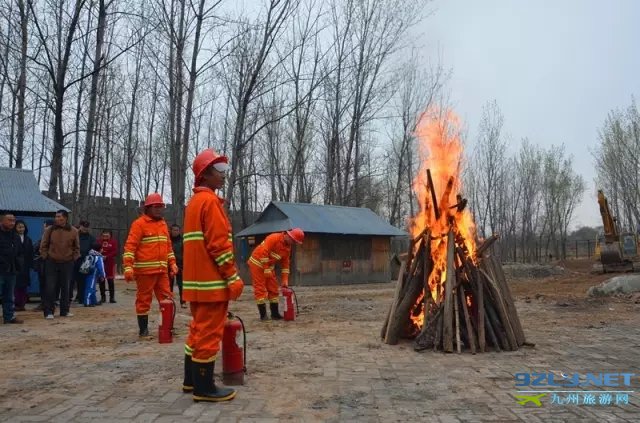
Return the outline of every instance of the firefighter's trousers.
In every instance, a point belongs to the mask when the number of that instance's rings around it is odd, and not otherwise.
[[[254,296],[257,304],[263,304],[268,302],[273,303],[278,303],[278,284],[276,280],[274,270],[268,270],[266,274],[264,269],[250,262],[249,263],[249,268],[251,276],[253,288]]]
[[[215,361],[216,356],[220,349],[220,343],[222,339],[228,308],[228,301],[222,302],[189,302],[192,316],[192,320],[190,324],[189,333],[185,345],[185,354],[191,356],[193,362],[206,363]]]
[[[168,298],[172,298],[172,295],[169,289],[169,279],[166,271],[162,271],[161,273],[146,275],[135,275],[137,287],[135,306],[137,315],[148,315],[151,305],[153,292],[154,293],[158,301]]]

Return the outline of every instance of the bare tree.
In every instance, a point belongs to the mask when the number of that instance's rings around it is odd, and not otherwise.
[[[94,136],[96,121],[96,113],[98,101],[98,85],[100,78],[100,72],[104,58],[103,53],[103,47],[107,22],[107,10],[113,1],[98,0],[98,13],[97,30],[95,48],[93,59],[93,65],[89,98],[89,111],[87,123],[87,128],[80,179],[79,198],[79,202],[82,206],[82,210],[86,210],[88,205],[89,170],[91,166]]]
[[[615,110],[610,112],[599,133],[600,143],[593,153],[597,172],[597,182],[600,188],[604,190],[607,196],[613,212],[623,230],[636,231],[640,226],[640,210],[637,206],[640,202],[640,117],[634,98],[625,111]]]
[[[541,148],[534,144],[530,143],[528,139],[524,139],[521,144],[520,150],[517,157],[516,171],[522,188],[522,197],[527,200],[522,202],[519,212],[520,218],[520,244],[519,248],[521,252],[523,261],[527,262],[532,261],[536,258],[537,251],[535,245],[541,222],[541,198],[543,183],[542,184],[543,172],[543,152]]]
[[[484,106],[479,129],[479,137],[476,146],[474,167],[475,175],[478,179],[476,206],[477,223],[480,234],[483,238],[489,234],[497,232],[498,216],[498,204],[496,200],[499,185],[502,181],[506,159],[506,143],[501,133],[504,121],[503,116],[495,100]]]
[[[80,16],[84,9],[87,0],[74,0],[71,11],[64,10],[65,2],[61,0],[57,2],[56,7],[51,10],[53,17],[57,24],[54,35],[48,32],[50,25],[43,24],[46,18],[42,14],[38,14],[34,7],[33,0],[27,0],[43,53],[43,57],[35,56],[30,59],[44,68],[47,72],[51,82],[54,95],[52,111],[54,115],[53,142],[51,161],[51,169],[49,181],[48,195],[53,198],[57,197],[58,185],[62,188],[60,177],[62,170],[64,142],[63,116],[65,95],[69,86],[67,82],[67,74],[71,52],[75,40]],[[52,37],[57,41],[55,44],[50,42]]]
[[[301,7],[292,25],[291,38],[292,47],[295,51],[290,56],[289,65],[284,68],[293,84],[293,102],[295,106],[291,119],[290,125],[294,131],[291,137],[291,152],[286,181],[285,201],[292,201],[295,186],[295,200],[301,202],[310,202],[312,196],[311,179],[307,174],[312,133],[312,118],[316,108],[319,96],[317,90],[327,74],[322,72],[321,65],[326,53],[320,42],[319,35],[322,30],[320,23],[323,11],[316,1],[311,1]]]
[[[25,137],[25,101],[27,70],[28,28],[28,11],[26,6],[24,0],[16,0],[20,16],[20,57],[19,61],[20,73],[18,78],[17,95],[17,114],[16,118],[17,122],[16,147],[15,168],[22,168],[23,164],[23,160]]]
[[[552,146],[546,154],[544,162],[543,191],[543,202],[545,214],[546,251],[552,250],[556,257],[567,258],[565,249],[568,228],[576,206],[585,189],[585,185],[581,175],[576,175],[572,168],[572,157],[565,157],[564,146]]]
[[[212,5],[205,9],[205,0],[199,0],[197,12],[195,10],[195,33],[191,57],[191,62],[189,70],[189,77],[187,89],[187,100],[184,112],[184,133],[182,137],[181,152],[180,157],[178,179],[173,185],[177,190],[172,189],[174,204],[181,205],[185,203],[185,182],[187,167],[187,162],[190,140],[190,134],[196,89],[196,79],[206,65],[198,67],[198,59],[202,44],[201,34],[204,20],[211,15],[221,2],[221,0],[215,1]],[[182,209],[181,206],[178,210],[177,220],[182,221]],[[217,53],[214,53],[212,57],[207,60],[207,64],[216,57]],[[180,79],[180,71],[178,74]]]
[[[249,111],[259,97],[269,91],[265,84],[278,63],[269,63],[268,61],[291,16],[298,6],[298,0],[269,0],[264,21],[260,21],[255,27],[245,25],[240,28],[240,33],[234,45],[234,50],[231,56],[232,63],[231,68],[224,71],[232,73],[234,80],[226,82],[232,94],[233,105],[235,112],[231,145],[232,167],[228,180],[228,188],[226,192],[226,197],[228,201],[232,200],[237,182],[240,181],[240,209],[245,225],[247,221],[247,194],[244,187],[245,181],[240,177],[243,172],[245,150],[254,137],[271,122],[255,126],[253,131],[248,130]],[[285,116],[278,116],[279,120]]]
[[[392,225],[400,226],[406,222],[405,218],[416,215],[414,208],[415,202],[412,185],[415,172],[416,139],[414,133],[421,114],[426,112],[433,105],[446,77],[441,66],[436,66],[426,69],[420,66],[421,60],[414,52],[409,60],[401,65],[398,71],[399,77],[397,91],[393,105],[394,125],[388,155],[390,173],[393,177],[393,182],[386,195],[389,201],[389,218]]]

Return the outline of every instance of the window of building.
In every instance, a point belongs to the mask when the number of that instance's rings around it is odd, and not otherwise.
[[[372,237],[345,236],[333,235],[331,236],[322,236],[320,243],[322,260],[367,260],[371,258],[372,250]]]

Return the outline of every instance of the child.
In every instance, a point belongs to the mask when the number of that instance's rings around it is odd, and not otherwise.
[[[98,242],[92,244],[91,248],[84,262],[81,266],[81,273],[86,273],[85,282],[85,287],[83,301],[85,307],[92,307],[98,304],[96,296],[96,281],[105,279],[105,271],[103,258],[100,252],[102,245]]]

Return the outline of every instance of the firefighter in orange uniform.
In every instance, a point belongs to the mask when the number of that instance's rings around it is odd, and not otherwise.
[[[167,225],[163,215],[165,205],[160,194],[152,193],[146,198],[144,206],[144,213],[132,223],[124,248],[123,261],[125,279],[128,283],[136,281],[137,288],[135,305],[139,329],[139,337],[149,339],[148,322],[148,316],[151,306],[152,296],[154,292],[158,301],[172,297],[169,287],[168,273],[173,275],[178,272]]]
[[[266,302],[270,303],[271,318],[275,320],[283,319],[278,310],[279,301],[278,286],[276,280],[274,267],[276,262],[280,262],[281,270],[281,286],[287,288],[290,270],[289,268],[291,247],[292,243],[302,244],[304,237],[304,232],[299,228],[294,228],[287,231],[268,235],[260,245],[255,248],[247,263],[248,263],[253,285],[255,299],[258,307],[261,321],[267,320]]]
[[[244,285],[238,274],[233,251],[231,225],[223,207],[224,201],[214,193],[224,186],[225,174],[229,167],[227,157],[218,154],[210,148],[200,153],[194,160],[192,169],[195,177],[194,194],[185,209],[183,244],[183,299],[189,302],[192,316],[189,333],[185,347],[183,392],[193,392],[193,401],[225,401],[233,399],[237,393],[234,389],[216,386],[213,376],[216,357],[219,351],[230,300],[236,300],[242,292]]]

